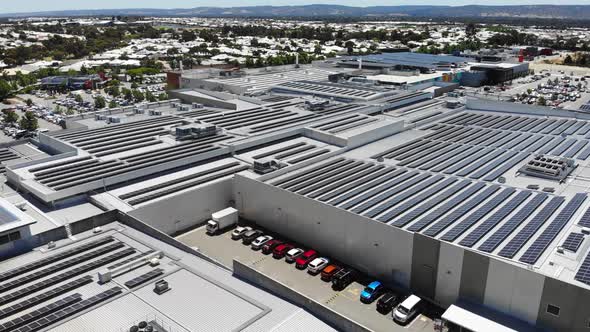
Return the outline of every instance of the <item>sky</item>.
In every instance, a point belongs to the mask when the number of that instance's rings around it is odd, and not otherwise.
[[[87,9],[145,8],[190,8],[204,6],[224,7],[239,6],[274,5],[298,5],[323,3],[328,4],[336,4],[353,6],[398,5],[465,5],[470,4],[503,5],[554,4],[580,4],[590,5],[590,0],[562,0],[558,2],[554,0],[488,0],[484,2],[475,0],[399,0],[395,1],[389,0],[366,0],[362,2],[355,0],[272,0],[203,0],[199,1],[185,0],[96,0],[92,1],[84,0],[0,0],[0,13],[30,12],[64,10]]]

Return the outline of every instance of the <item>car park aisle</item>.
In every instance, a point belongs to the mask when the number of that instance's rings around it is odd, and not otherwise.
[[[422,315],[417,316],[412,322],[405,326],[401,326],[394,322],[391,315],[391,311],[385,314],[379,313],[376,309],[377,300],[369,304],[360,303],[359,296],[365,285],[358,282],[354,282],[341,291],[332,290],[331,283],[321,280],[320,275],[311,276],[306,269],[302,270],[295,269],[295,264],[287,264],[284,259],[274,259],[272,254],[265,255],[260,251],[253,251],[249,245],[243,245],[241,240],[231,240],[231,229],[217,236],[210,236],[206,234],[204,228],[199,228],[176,237],[179,241],[204,253],[229,268],[233,265],[233,258],[237,259],[269,277],[353,320],[375,331],[433,331],[433,324],[432,320]]]

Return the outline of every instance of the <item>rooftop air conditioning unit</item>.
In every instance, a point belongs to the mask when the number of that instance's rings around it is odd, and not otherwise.
[[[177,107],[177,111],[181,112],[184,111],[188,111],[189,109],[190,108],[186,105],[180,105]]]
[[[149,113],[149,115],[156,116],[160,116],[162,115],[162,111],[158,110],[150,110]]]
[[[106,116],[103,114],[95,114],[95,120],[97,121],[101,121],[106,120]]]
[[[102,232],[102,229],[99,225],[97,228],[96,226],[93,230],[93,233],[98,233]]]
[[[563,254],[564,252],[564,248],[560,246],[559,245],[556,249],[556,250],[558,253]]]
[[[134,111],[135,114],[145,114],[145,110],[140,108],[135,108]]]
[[[54,241],[50,241],[47,245],[48,250],[49,249],[52,249],[56,247],[56,243]]]
[[[120,118],[116,116],[112,116],[108,117],[108,122],[111,123],[121,123],[121,118]]]
[[[192,108],[195,109],[200,109],[204,108],[204,105],[200,103],[192,103]]]
[[[174,108],[178,107],[179,103],[175,102],[172,102],[171,104],[172,108]]]
[[[590,233],[590,229],[585,227],[584,226],[581,230],[581,233],[587,235],[589,235]]]
[[[161,280],[155,283],[154,292],[159,295],[160,295],[170,290],[170,288],[168,282],[164,280]]]

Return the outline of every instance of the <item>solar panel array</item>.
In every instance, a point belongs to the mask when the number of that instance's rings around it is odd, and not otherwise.
[[[106,291],[100,293],[96,295],[60,309],[55,312],[31,322],[15,330],[17,332],[30,332],[42,330],[73,315],[114,297],[123,292],[121,287],[114,287]]]
[[[164,269],[158,268],[141,275],[130,280],[126,282],[125,281],[125,286],[129,288],[134,288],[140,285],[161,275],[164,273]]]
[[[552,241],[556,238],[558,234],[565,226],[586,199],[587,195],[584,193],[578,193],[572,198],[536,240],[532,243],[519,260],[522,262],[529,264],[534,264],[540,257]]]
[[[11,331],[21,326],[29,323],[54,312],[58,310],[71,305],[81,300],[82,296],[78,293],[75,293],[59,300],[30,312],[14,319],[6,322],[0,325],[0,332]]]
[[[571,232],[564,241],[561,246],[565,249],[573,252],[577,252],[582,243],[584,239],[584,234],[580,233],[577,233]]]

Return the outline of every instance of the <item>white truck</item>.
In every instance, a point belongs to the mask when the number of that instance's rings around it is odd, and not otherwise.
[[[233,208],[229,207],[220,211],[219,211],[212,214],[211,219],[207,223],[206,230],[208,234],[213,235],[220,231],[237,224],[238,220],[238,210]]]

